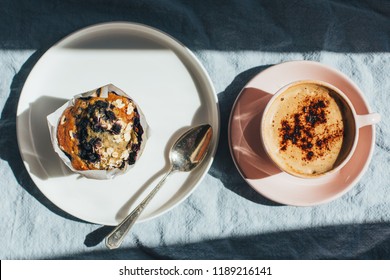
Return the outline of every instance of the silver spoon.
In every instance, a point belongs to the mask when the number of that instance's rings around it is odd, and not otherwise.
[[[113,230],[106,238],[105,241],[106,246],[110,249],[115,249],[120,246],[128,232],[140,215],[144,209],[159,190],[169,175],[176,171],[180,171],[187,172],[192,170],[201,163],[207,153],[212,136],[212,127],[208,124],[197,126],[192,128],[183,134],[173,145],[169,153],[169,157],[171,165],[170,170],[168,171],[157,185],[139,205],[117,226]]]

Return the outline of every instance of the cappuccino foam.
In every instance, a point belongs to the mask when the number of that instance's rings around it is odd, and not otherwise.
[[[305,83],[292,86],[282,93],[271,105],[266,116],[265,128],[266,135],[262,135],[269,149],[269,154],[273,159],[281,168],[290,173],[307,177],[319,175],[332,170],[336,163],[342,147],[343,141],[344,127],[342,110],[341,105],[337,98],[337,94],[327,87],[313,83]]]

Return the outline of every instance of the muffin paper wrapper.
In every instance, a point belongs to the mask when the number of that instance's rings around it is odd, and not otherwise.
[[[55,151],[63,161],[71,170],[84,176],[91,179],[111,179],[121,174],[125,173],[135,166],[140,158],[145,147],[147,139],[150,135],[150,129],[146,121],[145,117],[140,108],[133,98],[128,95],[120,89],[112,84],[109,84],[81,94],[76,95],[70,100],[63,105],[54,112],[47,116],[48,125],[52,144]],[[69,158],[65,154],[59,147],[57,137],[57,128],[61,117],[63,112],[69,107],[74,105],[75,100],[80,97],[88,97],[94,95],[100,88],[100,97],[104,98],[108,97],[108,93],[112,91],[119,95],[124,96],[131,99],[137,107],[138,112],[140,116],[140,122],[144,131],[142,138],[142,142],[139,150],[137,156],[136,162],[132,165],[126,164],[126,167],[122,169],[117,168],[110,170],[89,170],[85,171],[79,170],[74,169]]]

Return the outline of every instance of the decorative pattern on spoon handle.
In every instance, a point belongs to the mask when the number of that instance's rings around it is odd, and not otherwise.
[[[173,169],[171,168],[160,181],[157,185],[131,213],[116,227],[114,229],[106,238],[106,246],[110,249],[114,249],[119,248],[130,229],[148,204],[159,190],[166,180],[169,175],[173,172]]]

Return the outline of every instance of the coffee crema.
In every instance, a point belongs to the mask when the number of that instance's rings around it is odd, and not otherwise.
[[[290,86],[274,100],[267,112],[265,127],[263,130],[263,139],[268,148],[268,152],[273,160],[284,170],[295,175],[306,177],[317,176],[332,170],[337,163],[338,158],[343,145],[344,131],[344,123],[341,103],[338,99],[337,94],[325,86],[314,83],[304,83]]]

